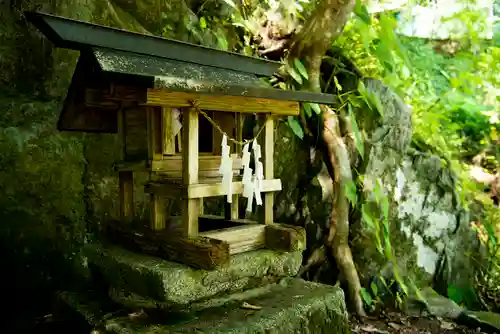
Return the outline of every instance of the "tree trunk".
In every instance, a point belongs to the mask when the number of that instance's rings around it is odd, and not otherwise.
[[[347,288],[346,294],[350,308],[359,316],[365,316],[361,294],[361,285],[348,242],[349,228],[349,203],[345,195],[345,184],[352,181],[351,166],[347,147],[343,140],[340,129],[339,116],[327,106],[322,106],[323,116],[322,133],[325,149],[324,160],[328,167],[335,191],[333,202],[333,209],[326,246],[331,251],[340,272],[340,279]],[[295,37],[291,44],[289,59],[298,58],[304,61],[308,69],[309,81],[305,89],[316,92],[321,92],[321,64],[326,51],[331,47],[332,43],[342,32],[349,16],[354,7],[355,0],[317,0],[314,8],[302,29]]]

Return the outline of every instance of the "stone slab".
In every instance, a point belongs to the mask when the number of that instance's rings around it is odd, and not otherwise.
[[[140,318],[120,317],[108,319],[104,323],[106,331],[112,333],[128,334],[155,333],[161,334],[174,333],[205,333],[209,334],[224,333],[232,334],[245,333],[287,334],[298,333],[349,333],[348,318],[343,293],[340,288],[296,279],[287,278],[276,284],[246,292],[225,300],[213,301],[212,305],[207,308],[208,304],[199,311],[195,311],[173,314],[165,314]],[[244,306],[245,302],[259,309],[250,309]]]
[[[281,253],[269,250],[260,250],[238,254],[231,257],[230,265],[210,271],[192,268],[188,266],[133,252],[114,246],[106,246],[94,244],[87,247],[85,253],[89,262],[98,267],[108,284],[115,289],[134,294],[163,303],[178,304],[187,304],[215,296],[253,288],[276,282],[282,278],[296,275],[302,263],[302,252]]]

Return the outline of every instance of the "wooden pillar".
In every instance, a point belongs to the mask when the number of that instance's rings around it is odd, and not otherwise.
[[[198,183],[198,178],[199,162],[198,158],[199,154],[198,142],[199,138],[199,125],[198,112],[193,108],[185,108],[182,110],[183,114],[183,132],[182,149],[183,164],[182,162],[183,184],[186,186]],[[182,214],[183,236],[198,236],[198,220],[200,212],[200,199],[190,199],[186,198],[183,199]]]
[[[229,209],[230,210],[229,214],[230,215],[226,214],[226,219],[234,220],[239,219],[239,195],[232,195],[232,202]],[[235,137],[240,143],[243,137],[242,134],[242,122],[243,118],[240,113],[235,113]],[[242,146],[235,143],[234,148],[234,152],[240,154],[242,151]]]
[[[264,173],[264,180],[270,180],[274,178],[274,162],[273,158],[274,154],[274,121],[270,115],[265,122],[264,126],[264,130],[262,131],[260,140],[262,148],[262,158]],[[274,199],[274,192],[269,192],[264,194],[263,195],[263,206],[261,220],[266,224],[272,224],[274,219],[273,215]]]
[[[173,133],[174,129],[173,128],[173,124],[172,109],[164,107],[162,110],[162,150],[163,155],[174,155],[176,151],[175,142],[175,137]]]
[[[162,156],[161,140],[162,132],[162,109],[150,107],[147,111],[148,139],[148,153],[149,160],[161,160]],[[151,193],[150,198],[151,215],[150,218],[150,229],[154,231],[158,231],[165,228],[167,216],[165,204],[166,200],[165,198]],[[148,176],[151,180],[151,171]]]
[[[120,209],[120,213],[121,221],[125,222],[129,222],[133,219],[134,215],[134,198],[133,194],[134,190],[133,179],[133,171],[119,171],[119,193]]]
[[[166,209],[166,198],[155,194],[150,194],[151,211],[151,215],[150,228],[154,231],[158,231],[164,229],[166,225],[167,216]]]

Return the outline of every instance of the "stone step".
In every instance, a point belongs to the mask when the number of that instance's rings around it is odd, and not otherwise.
[[[300,268],[302,260],[302,251],[284,253],[264,249],[233,255],[228,266],[212,270],[195,269],[185,265],[164,260],[154,257],[132,252],[116,246],[104,246],[95,244],[89,246],[84,250],[89,262],[97,267],[110,287],[116,290],[140,296],[163,304],[186,305],[196,301],[207,299],[217,295],[223,295],[267,285],[285,277],[295,276]]]
[[[133,318],[128,316],[107,319],[103,324],[107,332],[124,334],[141,333],[156,333],[160,334],[175,333],[211,333],[215,334],[262,333],[288,334],[295,333],[348,333],[348,318],[342,290],[336,287],[309,282],[299,279],[286,278],[278,284],[269,285],[263,288],[248,291],[222,299],[209,301],[196,307],[198,311],[171,313],[159,313],[151,316],[146,310],[147,316]]]

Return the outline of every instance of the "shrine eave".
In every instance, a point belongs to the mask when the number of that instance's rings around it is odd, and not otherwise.
[[[197,64],[265,76],[272,76],[282,64],[276,62],[242,55],[165,38],[122,30],[38,12],[26,12],[25,17],[34,25],[50,40],[58,47],[82,51],[91,47],[96,47],[135,53]]]
[[[36,12],[26,12],[26,17],[50,40],[58,47],[72,49],[81,51],[81,58],[86,58],[86,63],[94,63],[91,67],[106,75],[136,78],[143,84],[147,82],[147,88],[164,88],[173,91],[218,95],[240,96],[299,102],[307,102],[325,104],[335,103],[336,99],[335,95],[300,91],[290,91],[272,88],[262,82],[260,77],[270,77],[279,69],[280,63],[204,47],[169,39],[140,34]],[[88,68],[80,69],[86,72]]]

